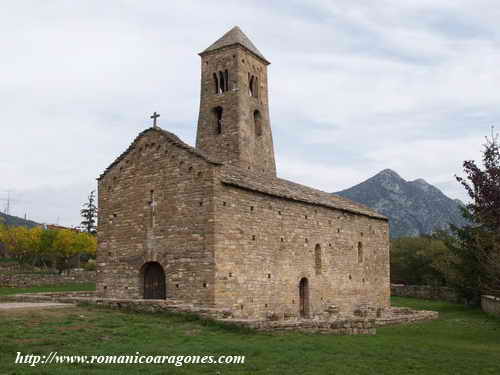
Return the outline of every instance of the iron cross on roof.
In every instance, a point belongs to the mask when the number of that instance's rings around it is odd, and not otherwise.
[[[157,112],[153,112],[155,113],[149,118],[153,119],[153,127],[157,127],[157,118],[160,117],[160,113],[159,115]]]

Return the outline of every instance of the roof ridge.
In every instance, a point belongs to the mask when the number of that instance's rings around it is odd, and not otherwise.
[[[257,48],[252,42],[243,32],[238,26],[234,26],[220,38],[200,53],[200,55],[226,47],[238,44],[245,48],[264,61],[268,64],[270,63]]]
[[[341,211],[353,213],[384,220],[388,220],[385,216],[368,207],[339,196],[281,178],[252,173],[242,169],[224,165],[223,174],[220,179],[224,184],[236,186],[241,188],[296,201],[337,209]]]

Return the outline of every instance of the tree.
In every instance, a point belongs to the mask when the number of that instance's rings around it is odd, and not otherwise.
[[[4,225],[0,225],[0,242],[4,243],[7,251],[13,257],[22,265],[41,266],[45,267],[50,266],[57,268],[60,273],[71,267],[70,259],[77,254],[87,254],[91,256],[95,255],[97,242],[96,237],[90,234],[69,229],[60,229],[56,230],[39,227],[30,228],[22,227],[8,227]]]
[[[466,178],[456,176],[457,181],[463,186],[471,199],[471,201],[463,211],[465,217],[471,221],[471,225],[461,228],[452,227],[456,237],[456,242],[451,244],[451,248],[458,258],[455,267],[462,278],[464,285],[460,288],[467,292],[468,297],[478,301],[481,293],[488,293],[500,295],[500,147],[498,134],[494,134],[492,129],[491,137],[486,137],[482,157],[482,168],[473,160],[464,161],[463,166]]]
[[[91,234],[68,229],[56,230],[56,234],[52,241],[51,251],[55,261],[55,265],[59,272],[61,273],[71,267],[70,261],[75,255],[83,253],[94,255],[96,251],[96,240],[95,236]]]
[[[446,278],[448,259],[450,255],[447,248],[442,240],[428,236],[423,236],[419,237],[402,237],[391,240],[391,262],[390,266],[391,282],[415,285],[434,285],[438,286],[446,284]]]
[[[95,192],[94,190],[89,193],[87,202],[83,203],[83,207],[81,210],[81,215],[83,219],[81,223],[81,229],[85,232],[94,235],[97,233],[96,220],[97,222],[97,210]]]
[[[38,244],[41,231],[35,228],[30,229],[22,226],[16,227],[11,227],[4,225],[0,229],[0,240],[4,245],[8,253],[17,260],[19,264],[24,265],[29,264],[33,265],[36,261],[36,257],[39,252]]]
[[[475,161],[470,160],[463,163],[463,167],[467,178],[456,177],[457,181],[464,187],[472,201],[467,207],[474,222],[493,232],[500,234],[500,147],[498,134],[494,135],[492,130],[491,136],[486,138],[483,153],[483,161],[484,169],[480,168]]]

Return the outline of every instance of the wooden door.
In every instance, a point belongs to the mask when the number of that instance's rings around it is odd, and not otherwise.
[[[299,309],[299,314],[301,318],[305,318],[309,317],[309,291],[308,282],[307,278],[303,278],[300,280],[299,287],[299,298],[300,304]]]
[[[166,291],[165,274],[162,267],[158,262],[152,262],[145,265],[144,274],[144,299],[166,299]]]

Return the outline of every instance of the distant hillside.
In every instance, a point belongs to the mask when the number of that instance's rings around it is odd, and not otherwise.
[[[19,226],[34,227],[39,225],[41,225],[31,220],[27,220],[14,216],[5,214],[0,212],[0,223],[3,223],[7,225],[14,226]]]
[[[447,229],[450,223],[461,227],[466,224],[460,210],[461,201],[451,199],[445,195],[437,188],[422,179],[407,181],[402,178],[394,171],[387,169],[365,181],[348,189],[335,193],[336,194],[365,205],[375,210],[389,218],[391,237],[414,236],[425,234],[430,234],[437,229]]]

